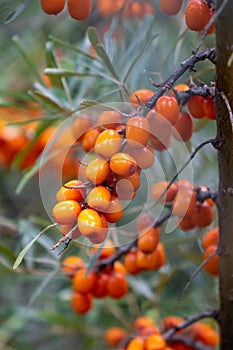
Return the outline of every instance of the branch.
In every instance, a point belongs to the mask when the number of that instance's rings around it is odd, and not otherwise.
[[[198,350],[213,350],[213,347],[211,346],[206,345],[201,342],[196,340],[192,338],[187,335],[175,335],[172,340],[171,345],[176,342],[180,342],[188,346],[193,349]]]

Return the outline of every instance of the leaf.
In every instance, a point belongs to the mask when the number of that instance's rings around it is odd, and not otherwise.
[[[117,81],[119,82],[120,80],[106,52],[98,37],[98,34],[95,28],[93,27],[89,27],[88,30],[88,36],[91,43],[94,48],[104,64],[108,70]]]
[[[147,282],[139,277],[135,278],[132,276],[127,276],[127,278],[130,284],[132,289],[137,293],[140,294],[147,299],[154,301],[155,299],[155,295],[152,290],[148,282]]]
[[[49,41],[45,43],[45,53],[46,63],[47,67],[52,68],[58,68],[58,64],[54,53],[54,46],[53,42]],[[51,76],[50,79],[53,88],[54,87],[59,89],[63,89],[63,84],[59,76]]]
[[[36,237],[31,240],[21,251],[17,257],[14,263],[13,268],[13,269],[17,269],[18,267],[21,263],[24,257],[36,241],[46,232],[51,228],[58,224],[51,224],[38,233]]]
[[[57,68],[46,68],[44,71],[44,73],[50,77],[98,77],[102,78],[102,76],[98,74],[93,74],[86,72],[88,73],[82,73],[73,71],[65,70],[67,69]]]
[[[30,0],[25,0],[21,1],[17,0],[1,0],[0,7],[0,23],[1,23],[7,24],[13,21],[24,11]]]

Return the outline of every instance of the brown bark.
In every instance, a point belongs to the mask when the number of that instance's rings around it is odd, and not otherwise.
[[[229,0],[221,14],[217,19],[216,24],[216,100],[217,126],[217,136],[219,144],[218,151],[219,179],[218,213],[219,217],[220,241],[219,245],[220,259],[220,317],[221,346],[221,350],[233,350],[233,123],[232,119],[233,101],[233,62],[232,58],[233,50],[233,32],[232,28],[233,12],[233,1]],[[223,2],[222,0],[217,0],[217,8],[219,8]]]

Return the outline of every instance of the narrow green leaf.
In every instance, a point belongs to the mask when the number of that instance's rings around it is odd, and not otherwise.
[[[24,257],[36,241],[46,232],[51,228],[58,224],[51,224],[45,228],[33,239],[23,248],[17,257],[14,263],[13,268],[13,269],[17,269],[18,267],[21,263]]]
[[[0,243],[0,250],[1,254],[5,256],[9,261],[14,262],[16,258],[15,254],[7,247]]]
[[[54,46],[53,42],[49,41],[45,43],[45,52],[46,64],[48,68],[58,68],[58,64],[54,53]],[[51,84],[53,88],[63,89],[63,85],[61,80],[60,77],[56,76],[50,76],[50,78]]]
[[[99,77],[101,78],[102,76],[98,74],[93,74],[86,72],[87,73],[82,73],[73,71],[65,70],[67,69],[57,68],[46,68],[44,71],[44,73],[50,77]]]

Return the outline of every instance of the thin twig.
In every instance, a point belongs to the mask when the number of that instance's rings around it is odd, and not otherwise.
[[[227,97],[223,91],[219,92],[219,93],[223,100],[227,108],[229,115],[231,123],[232,129],[233,131],[233,114],[229,101]]]

